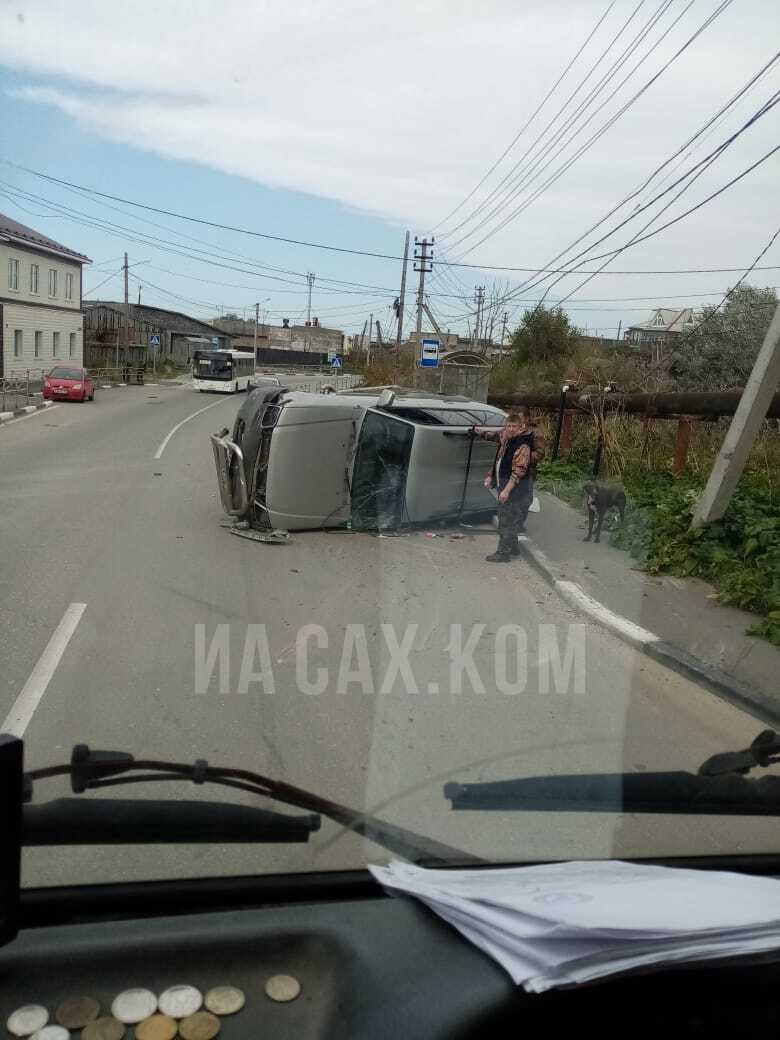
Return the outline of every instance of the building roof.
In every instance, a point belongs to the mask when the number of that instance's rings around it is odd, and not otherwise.
[[[682,332],[686,326],[701,319],[692,308],[672,309],[658,308],[652,312],[649,319],[644,322],[631,325],[626,330],[627,332],[633,329],[653,331]],[[659,316],[662,320],[658,321]]]
[[[183,313],[146,305],[129,304],[130,320],[143,322],[154,328],[165,329],[177,334],[206,336],[210,339],[216,336],[228,339],[233,337],[209,324],[193,318]],[[87,311],[99,308],[103,308],[124,314],[124,303],[111,301],[84,300],[84,306]]]
[[[19,242],[43,251],[61,254],[81,262],[91,263],[89,258],[51,239],[7,216],[0,212],[0,239],[4,238],[12,241]]]

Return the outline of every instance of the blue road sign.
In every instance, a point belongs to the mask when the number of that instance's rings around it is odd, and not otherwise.
[[[331,367],[334,369],[342,369],[342,362],[340,357],[336,356],[331,361]]]
[[[420,363],[421,367],[438,367],[439,363],[439,357],[440,343],[438,339],[423,339],[421,345],[421,352]]]
[[[151,334],[149,337],[149,342],[150,346],[155,347],[160,347],[160,334]]]

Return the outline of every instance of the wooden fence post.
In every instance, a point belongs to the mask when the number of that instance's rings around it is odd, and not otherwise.
[[[678,422],[673,463],[673,473],[675,477],[681,476],[685,469],[690,441],[691,436],[692,424],[690,418],[680,418]]]
[[[564,413],[561,433],[560,446],[560,451],[561,455],[565,455],[569,453],[571,449],[572,438],[573,414],[570,410]]]

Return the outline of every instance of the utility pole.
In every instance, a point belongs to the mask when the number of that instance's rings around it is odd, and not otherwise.
[[[141,294],[142,286],[139,282],[138,289],[138,298],[137,303],[139,307],[141,303]]]
[[[258,333],[259,313],[259,301],[255,305],[255,313],[254,336],[254,351],[255,361],[257,358]]]
[[[503,348],[505,344],[506,332],[508,321],[508,311],[505,310],[503,314],[502,323],[501,347],[503,352]]]
[[[622,318],[619,322],[617,333],[617,344],[619,345],[621,340],[622,320]]]
[[[124,276],[124,324],[123,337],[126,352],[129,341],[129,310],[128,267],[128,255],[125,251],[123,268]],[[118,335],[115,353],[115,369],[119,370],[119,337]]]
[[[312,289],[315,278],[315,273],[307,273],[308,292],[307,315],[307,325],[310,325],[311,319],[311,305]]]
[[[484,304],[485,286],[477,286],[475,289],[476,315],[475,328],[475,349],[479,351],[479,339],[481,331],[481,325],[482,309]]]
[[[424,238],[421,243],[415,236],[415,260],[414,269],[419,272],[419,278],[417,302],[417,318],[416,327],[418,342],[421,340],[423,307],[424,303],[424,286],[425,274],[432,270],[433,245],[435,239],[431,238],[430,242]],[[417,249],[418,244],[421,250],[419,255]]]
[[[397,334],[396,337],[396,342],[399,346],[402,341],[404,307],[408,259],[410,240],[410,233],[407,229],[405,239],[405,243],[403,260],[399,301]]]
[[[691,527],[697,528],[723,517],[729,505],[760,427],[765,418],[780,377],[780,304],[778,304],[755,363],[702,495],[695,510]]]
[[[371,344],[372,340],[373,320],[373,313],[371,313],[368,324],[368,333],[367,356],[367,367],[370,366],[371,356]]]

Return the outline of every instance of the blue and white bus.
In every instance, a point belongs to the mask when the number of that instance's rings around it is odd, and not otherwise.
[[[246,391],[254,387],[255,358],[253,353],[234,350],[195,350],[192,359],[193,384],[202,392],[209,390],[227,393]]]

